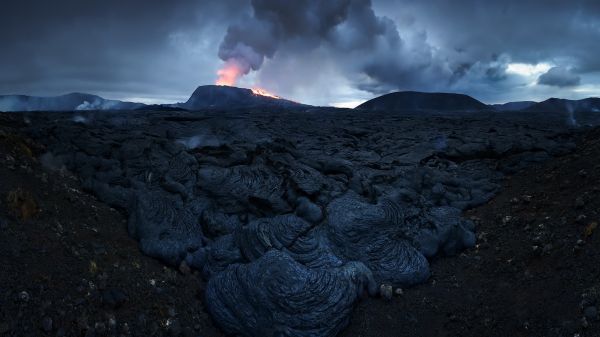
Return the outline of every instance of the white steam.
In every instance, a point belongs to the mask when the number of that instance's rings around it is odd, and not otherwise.
[[[74,109],[78,111],[97,110],[109,110],[117,108],[118,102],[114,101],[106,100],[96,100],[92,102],[85,101]]]
[[[567,115],[567,124],[570,126],[574,127],[578,127],[579,126],[577,120],[575,116],[575,110],[573,106],[570,102],[568,102],[566,103]]]
[[[86,124],[88,123],[88,119],[85,117],[80,115],[76,115],[71,119],[76,123]]]
[[[177,140],[177,143],[181,144],[188,149],[193,149],[203,147],[217,147],[223,144],[216,137],[209,135],[196,135],[190,137]]]

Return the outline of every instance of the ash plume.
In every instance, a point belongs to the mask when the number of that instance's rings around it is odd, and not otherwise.
[[[252,71],[260,70],[266,60],[275,58],[277,53],[293,51],[297,56],[322,47],[327,50],[336,61],[338,67],[348,73],[359,71],[359,76],[366,77],[365,88],[370,91],[383,91],[400,78],[415,77],[431,64],[433,54],[431,48],[425,41],[426,35],[421,34],[416,37],[418,44],[412,41],[410,50],[407,49],[393,20],[375,14],[370,0],[337,0],[331,1],[303,0],[286,3],[274,0],[253,0],[251,3],[253,11],[252,15],[228,27],[227,33],[220,45],[218,57],[225,62],[218,74],[217,84],[234,85],[238,79]]]

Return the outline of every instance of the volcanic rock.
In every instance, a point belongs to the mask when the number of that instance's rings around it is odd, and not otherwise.
[[[81,180],[86,190],[129,215],[128,230],[143,252],[176,268],[184,264],[199,271],[207,282],[204,299],[216,323],[230,334],[254,335],[333,336],[347,324],[352,309],[364,292],[377,293],[377,284],[389,284],[393,289],[423,282],[429,277],[429,259],[439,255],[454,255],[475,244],[474,223],[461,217],[461,211],[486,203],[499,190],[504,174],[573,150],[573,134],[565,131],[563,120],[539,118],[535,128],[529,126],[534,116],[476,116],[467,117],[418,115],[408,118],[366,111],[312,109],[308,111],[263,108],[232,111],[212,109],[195,112],[130,111],[125,118],[110,112],[95,115],[89,124],[74,123],[70,114],[32,114],[28,134],[46,147],[44,151]],[[198,89],[199,106],[204,107],[201,97],[215,97],[215,103],[231,94],[233,102],[252,93],[241,89],[211,86]],[[279,103],[277,98],[257,98]]]
[[[584,316],[589,320],[597,320],[598,318],[598,311],[596,307],[594,306],[589,306],[584,309]]]
[[[45,332],[49,332],[52,331],[53,327],[53,322],[52,318],[45,316],[42,320],[42,328]]]

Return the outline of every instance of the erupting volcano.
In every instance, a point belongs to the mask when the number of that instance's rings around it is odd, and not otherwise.
[[[307,107],[305,105],[279,97],[259,88],[249,89],[223,85],[207,85],[203,86],[199,86],[190,97],[188,101],[177,106],[191,111],[207,109],[223,109],[268,108],[279,107],[292,108]]]
[[[250,66],[242,63],[244,63],[243,61],[239,61],[235,59],[230,59],[226,61],[222,68],[217,71],[218,77],[215,84],[219,86],[226,86],[235,87],[238,79],[249,72]],[[278,99],[282,98],[270,92],[265,89],[254,86],[251,90],[254,95],[263,96]]]

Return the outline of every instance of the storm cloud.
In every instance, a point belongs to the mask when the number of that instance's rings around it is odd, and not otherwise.
[[[204,1],[188,0],[169,2],[155,0],[93,1],[57,0],[50,6],[40,0],[6,2],[0,16],[0,36],[3,42],[3,51],[0,55],[0,94],[54,95],[82,91],[117,99],[138,99],[148,102],[170,102],[186,99],[197,85],[215,83],[218,70],[232,60],[244,70],[239,86],[259,85],[291,99],[313,104],[356,103],[382,93],[399,90],[463,92],[490,103],[518,100],[541,99],[551,96],[573,98],[600,95],[600,45],[600,3],[596,1],[512,0],[498,2],[470,0],[443,1],[385,0],[301,0],[290,2],[271,0]]]
[[[563,67],[553,67],[545,73],[541,75],[538,79],[538,83],[551,86],[564,87],[576,86],[580,84],[581,78],[577,75],[572,73],[571,70]]]
[[[252,0],[253,15],[230,26],[220,46],[219,57],[226,62],[233,62],[241,68],[240,72],[244,75],[260,69],[266,59],[277,59],[277,52],[284,52],[286,58],[302,59],[317,49],[324,49],[323,58],[333,59],[340,70],[356,83],[357,88],[374,93],[383,93],[391,90],[418,84],[425,87],[429,80],[453,75],[444,68],[443,60],[438,60],[432,46],[428,44],[425,31],[416,31],[401,37],[395,22],[388,17],[376,15],[370,0],[336,0],[332,1],[304,0],[287,3],[276,0]]]

